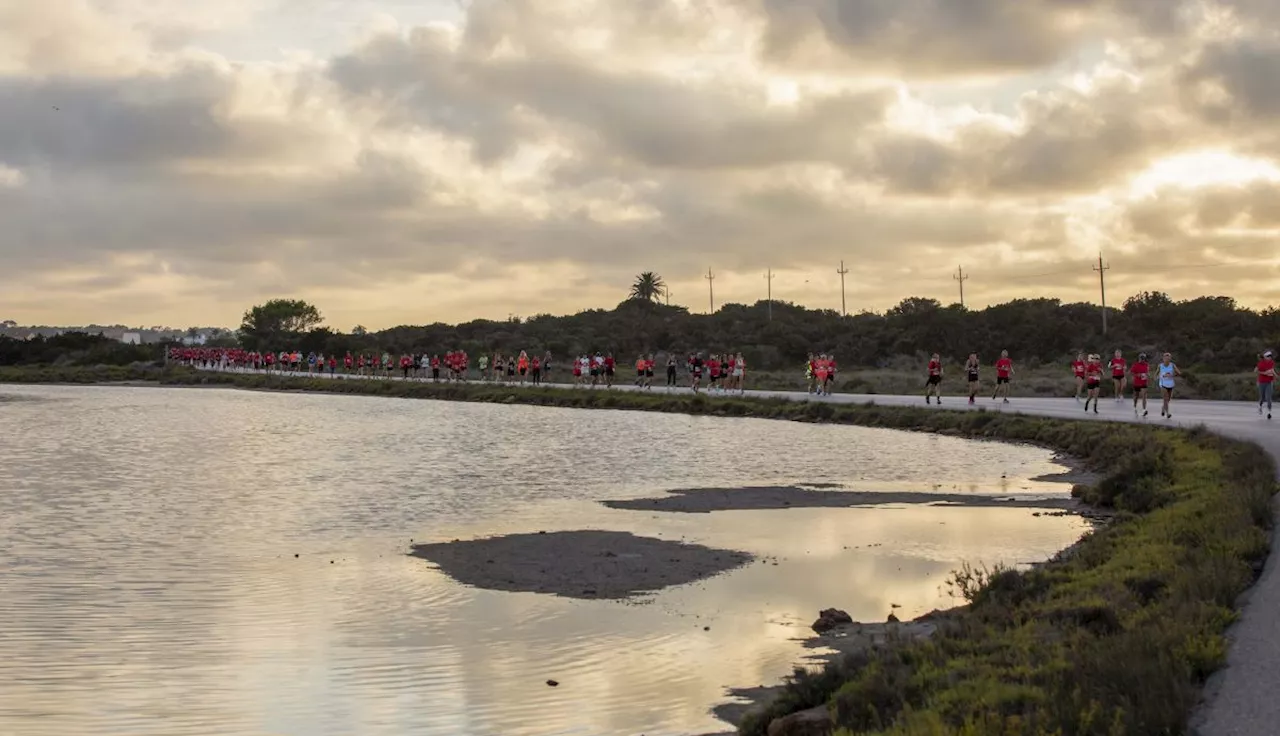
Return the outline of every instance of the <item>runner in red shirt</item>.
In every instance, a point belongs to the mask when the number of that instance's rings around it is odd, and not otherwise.
[[[1009,397],[1008,397],[1010,381],[1013,374],[1013,365],[1007,350],[1002,350],[1000,358],[995,362],[996,378],[997,383],[995,392],[993,395],[993,401],[998,397],[1003,396],[1003,403],[1009,403]]]
[[[1127,365],[1120,350],[1116,350],[1108,365],[1110,369],[1115,393],[1115,399],[1118,403],[1123,400],[1123,396]]]
[[[616,362],[614,356],[610,353],[604,357],[603,363],[606,385],[607,388],[612,388],[616,366]]]
[[[1102,375],[1102,368],[1099,356],[1091,354],[1088,358],[1086,366],[1086,380],[1087,396],[1085,402],[1084,409],[1086,413],[1089,411],[1089,405],[1091,401],[1094,406],[1094,414],[1098,413],[1098,406],[1100,386]]]
[[[1076,384],[1075,400],[1079,403],[1085,383],[1086,366],[1085,353],[1081,352],[1077,354],[1075,361],[1074,360],[1071,365]]]
[[[1140,353],[1135,363],[1129,368],[1133,378],[1132,382],[1134,393],[1134,412],[1136,417],[1138,413],[1139,400],[1141,401],[1142,413],[1143,418],[1147,416],[1147,401],[1150,367],[1145,353]]]
[[[431,370],[433,382],[439,382],[441,360],[439,355],[433,355],[430,361]]]
[[[927,370],[927,377],[925,389],[926,403],[931,403],[932,398],[936,396],[938,405],[941,405],[940,387],[943,371],[939,353],[934,353],[928,363]]]
[[[354,359],[351,353],[348,351],[344,357],[344,374],[350,374],[352,370]]]
[[[1269,421],[1272,417],[1272,403],[1275,374],[1275,363],[1272,351],[1267,349],[1262,355],[1257,364],[1256,369],[1259,394],[1259,401],[1258,412],[1262,415],[1264,403],[1266,408],[1266,417]]]

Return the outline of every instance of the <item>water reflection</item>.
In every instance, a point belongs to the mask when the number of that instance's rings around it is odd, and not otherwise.
[[[660,515],[605,509],[596,500],[659,494],[670,488],[834,482],[864,489],[1059,494],[1064,487],[1024,479],[1061,470],[1044,450],[873,430],[760,421],[324,396],[288,396],[218,390],[4,387],[0,393],[56,398],[0,405],[0,541],[0,733],[67,736],[77,734],[687,734],[724,729],[708,712],[728,687],[774,682],[805,653],[797,641],[820,608],[837,606],[864,620],[882,620],[896,603],[910,616],[950,603],[940,585],[959,560],[1040,560],[1074,540],[1083,528],[1076,518],[1033,517],[1027,510],[977,508],[804,509]],[[747,551],[770,558],[728,575],[659,593],[638,604],[487,591],[457,585],[422,561],[404,556],[409,542],[576,528],[612,529]]]

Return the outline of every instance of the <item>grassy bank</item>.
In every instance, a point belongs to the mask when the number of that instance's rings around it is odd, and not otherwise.
[[[919,429],[951,429],[1010,439],[1031,439],[1091,458],[1110,473],[1098,486],[1082,490],[1087,501],[1121,510],[1118,521],[1086,537],[1070,554],[1031,571],[960,571],[952,580],[971,605],[943,618],[936,637],[847,657],[817,672],[797,671],[774,704],[742,723],[741,734],[764,735],[774,717],[824,705],[842,734],[1079,735],[1181,734],[1206,678],[1226,660],[1225,628],[1235,619],[1234,600],[1256,579],[1268,550],[1269,502],[1275,489],[1274,465],[1260,448],[1199,431],[1183,432],[1124,425],[1098,425],[1008,417],[911,413],[892,420]],[[879,417],[856,410],[852,422]]]
[[[1036,443],[1082,458],[1106,476],[1097,486],[1077,489],[1087,502],[1118,509],[1116,521],[1085,538],[1069,555],[1029,571],[961,571],[954,582],[971,604],[942,618],[933,639],[850,656],[818,672],[797,672],[776,702],[741,725],[742,734],[765,734],[773,718],[816,706],[825,706],[843,734],[1050,735],[1180,734],[1207,676],[1225,661],[1224,632],[1234,618],[1233,601],[1254,581],[1267,553],[1275,466],[1262,449],[1201,431],[1181,431],[1138,425],[1069,421],[983,412],[932,412],[927,409],[699,396],[372,381],[313,380],[169,370],[152,379],[168,385],[215,385],[398,397],[744,416],[883,427]]]
[[[104,365],[88,367],[80,366],[39,365],[23,366],[0,366],[0,383],[33,384],[91,384],[145,381],[159,381],[167,377],[175,377],[192,371],[176,369],[166,369],[153,363],[136,363],[131,365],[122,366]]]

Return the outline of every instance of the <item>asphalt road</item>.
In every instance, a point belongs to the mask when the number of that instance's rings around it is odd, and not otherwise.
[[[1191,732],[1197,736],[1273,736],[1280,732],[1280,575],[1277,570],[1280,547],[1273,533],[1272,551],[1258,582],[1244,595],[1241,618],[1227,634],[1231,640],[1226,667],[1213,677],[1206,688],[1204,701],[1191,720]],[[1147,417],[1135,416],[1131,401],[1119,402],[1103,397],[1097,413],[1084,411],[1082,403],[1070,398],[1011,398],[1008,404],[991,400],[990,394],[979,398],[975,406],[968,406],[966,397],[945,397],[937,410],[968,411],[979,409],[1051,417],[1103,421],[1138,422],[1186,428],[1202,425],[1225,436],[1255,442],[1268,451],[1280,466],[1280,413],[1271,421],[1258,414],[1256,405],[1249,402],[1207,401],[1180,401],[1175,397],[1171,407],[1172,419],[1161,418],[1158,391],[1152,390]],[[925,406],[923,396],[836,394],[820,398],[801,392],[747,390],[747,397],[779,398],[804,401],[813,400],[837,403],[869,403],[892,406]],[[689,393],[689,389],[654,386],[652,393]],[[613,390],[639,390],[623,376]],[[574,388],[564,384],[546,384],[560,388]]]

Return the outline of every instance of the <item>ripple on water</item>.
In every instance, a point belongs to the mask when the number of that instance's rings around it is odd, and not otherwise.
[[[919,613],[939,604],[938,579],[949,564],[991,552],[1042,558],[1074,540],[1082,527],[1073,519],[1031,519],[1029,511],[978,508],[816,509],[669,514],[608,509],[598,501],[656,497],[678,488],[832,484],[861,491],[929,490],[941,482],[950,493],[1065,495],[1066,486],[1025,480],[1063,470],[1045,450],[858,428],[682,416],[344,397],[156,389],[15,387],[5,393],[56,400],[6,402],[0,429],[0,541],[0,732],[28,736],[238,734],[383,735],[693,733],[718,730],[708,711],[730,686],[776,681],[805,653],[795,640],[818,609],[836,604],[861,618],[883,618],[891,600]],[[653,595],[654,606],[494,591],[459,585],[423,561],[407,557],[410,538],[425,541],[583,528],[623,531],[770,556],[770,560]]]

